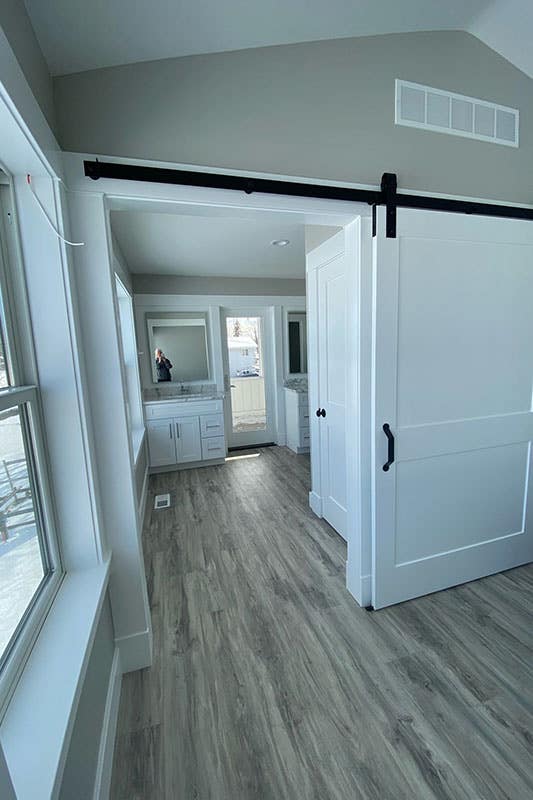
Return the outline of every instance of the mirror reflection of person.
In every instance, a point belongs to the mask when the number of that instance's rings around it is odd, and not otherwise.
[[[170,371],[173,366],[169,359],[166,357],[160,348],[155,348],[155,358],[157,377],[157,382],[166,382],[171,381],[171,375]]]

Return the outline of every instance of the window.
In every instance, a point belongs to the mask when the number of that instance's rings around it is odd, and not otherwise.
[[[0,491],[0,704],[4,701],[33,638],[58,586],[61,575],[60,562],[47,477],[46,455],[40,412],[40,396],[34,366],[31,337],[22,270],[17,254],[15,222],[6,210],[11,189],[4,179],[0,189]]]
[[[244,356],[248,356],[249,355],[249,351],[248,348],[244,348],[241,350],[241,354]]]
[[[144,429],[139,373],[132,298],[117,275],[115,275],[116,291],[118,306],[119,324],[123,355],[123,363],[125,383],[126,410],[134,457],[136,459],[142,440]]]

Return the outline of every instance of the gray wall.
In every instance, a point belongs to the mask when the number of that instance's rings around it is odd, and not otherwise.
[[[0,23],[29,85],[51,128],[55,129],[55,116],[52,79],[29,18],[22,0],[0,0]]]
[[[60,800],[92,800],[102,728],[114,650],[113,627],[109,602],[106,596],[96,633],[92,651],[89,661],[70,744],[60,794]]]
[[[168,294],[191,295],[271,296],[305,296],[305,279],[233,278],[207,277],[191,277],[187,276],[132,274],[133,290],[135,294]]]
[[[404,34],[326,41],[148,62],[56,78],[55,85],[60,141],[66,150],[348,181],[377,185],[384,171],[398,172],[401,188],[528,202],[533,201],[533,81],[470,34],[452,31]],[[394,78],[410,80],[520,108],[521,118],[521,145],[518,149],[394,125]]]

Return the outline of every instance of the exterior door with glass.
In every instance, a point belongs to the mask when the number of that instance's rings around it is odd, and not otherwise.
[[[225,407],[227,440],[229,448],[255,446],[272,442],[275,437],[274,410],[274,391],[272,383],[272,322],[270,310],[266,309],[258,310],[226,309],[222,315],[223,335],[224,376],[226,395]]]

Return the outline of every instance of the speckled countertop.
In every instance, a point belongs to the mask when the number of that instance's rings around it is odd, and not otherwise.
[[[284,381],[284,388],[300,393],[308,393],[308,378],[289,378]]]
[[[194,402],[204,400],[217,400],[224,399],[224,393],[217,390],[216,386],[212,385],[204,385],[197,388],[192,386],[190,390],[182,390],[179,386],[171,387],[156,387],[144,390],[143,397],[145,403],[154,403],[177,402]]]

